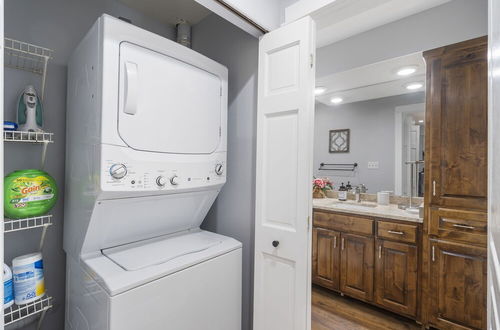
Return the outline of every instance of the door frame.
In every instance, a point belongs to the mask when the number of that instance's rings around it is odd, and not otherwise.
[[[500,134],[498,130],[500,123],[500,99],[492,97],[496,93],[500,92],[500,28],[498,28],[498,22],[500,19],[500,0],[489,0],[488,9],[488,51],[489,53],[488,62],[489,67],[488,71],[488,239],[487,243],[488,249],[488,261],[487,288],[488,294],[487,307],[488,329],[495,329],[500,326],[500,216],[500,212],[496,206],[500,203],[500,176],[494,168],[500,166]]]
[[[403,131],[402,133],[404,114],[410,112],[414,112],[420,110],[420,107],[423,107],[425,113],[425,103],[417,103],[408,105],[395,107],[395,188],[394,195],[402,195],[403,185],[403,162],[402,148],[403,146],[402,141]]]
[[[2,123],[4,119],[4,51],[4,6],[4,0],[0,0],[0,16],[2,19],[0,23],[0,63],[3,63],[0,67],[0,119]],[[0,227],[0,265],[4,265],[4,226],[3,222],[4,216],[4,211],[1,207],[0,213],[2,224]],[[4,142],[2,137],[2,141],[0,144],[0,152],[1,156],[0,167],[0,173],[3,173],[0,177],[0,181],[1,187],[3,187],[4,181]],[[5,309],[1,308],[0,315],[0,329],[4,329],[4,310]],[[0,295],[3,301],[4,294],[2,285],[0,288]],[[4,196],[3,197],[4,190],[0,188],[0,200],[3,200]]]

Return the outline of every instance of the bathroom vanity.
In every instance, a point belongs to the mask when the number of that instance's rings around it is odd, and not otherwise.
[[[367,202],[357,203],[353,201],[341,202],[335,199],[327,198],[323,199],[314,199],[312,253],[312,279],[313,283],[414,319],[419,319],[419,281],[421,260],[422,220],[418,215],[410,214],[393,204],[383,206]]]

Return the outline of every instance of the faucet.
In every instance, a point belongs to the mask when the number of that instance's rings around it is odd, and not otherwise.
[[[361,201],[361,193],[366,193],[367,189],[365,185],[363,184],[361,184],[355,187],[355,198],[356,202],[360,203]]]
[[[356,186],[355,189],[355,201],[359,203],[361,202],[361,197],[360,192],[361,194],[361,190],[360,186]]]

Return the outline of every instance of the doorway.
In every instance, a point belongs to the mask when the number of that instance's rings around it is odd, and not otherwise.
[[[368,328],[397,329],[402,327],[417,328],[418,310],[417,279],[420,273],[419,262],[422,251],[417,236],[421,237],[423,220],[418,210],[423,204],[423,155],[425,131],[425,62],[420,52],[397,57],[317,78],[316,91],[314,157],[314,189],[320,192],[313,201],[312,274],[312,329]],[[340,131],[347,133],[340,138],[336,133]]]

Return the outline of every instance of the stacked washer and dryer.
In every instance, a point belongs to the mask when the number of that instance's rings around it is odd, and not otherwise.
[[[186,47],[112,17],[105,15],[100,17],[75,50],[68,69],[66,179],[64,245],[67,256],[66,330],[139,330],[235,330],[241,328],[241,243],[231,238],[201,230],[199,227],[226,180],[227,112],[227,68]]]

